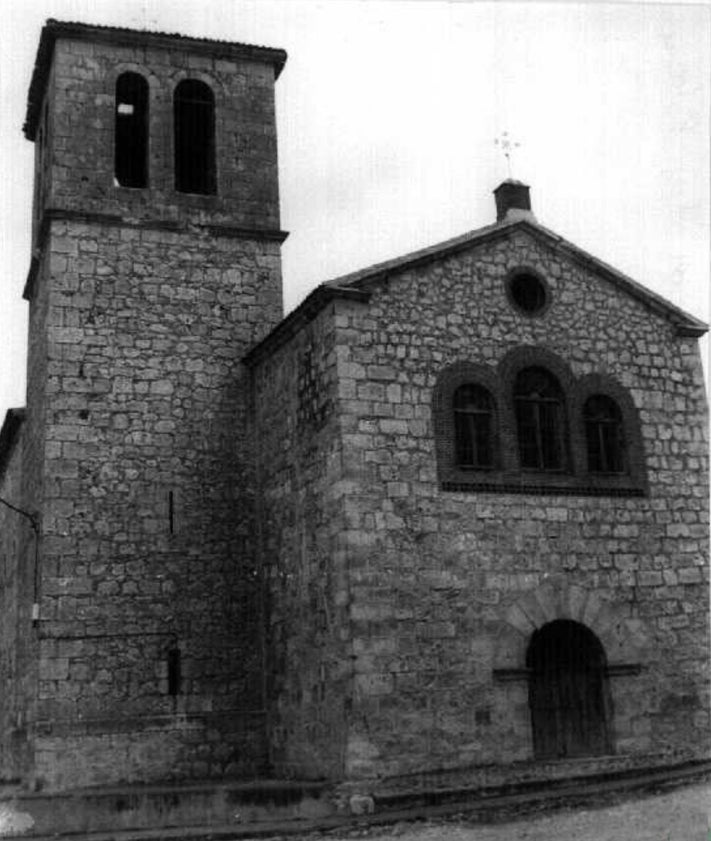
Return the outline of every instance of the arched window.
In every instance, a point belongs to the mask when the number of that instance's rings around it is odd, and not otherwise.
[[[214,97],[210,88],[204,83],[198,80],[184,80],[177,85],[174,96],[174,142],[175,164],[175,187],[178,192],[200,194],[212,194],[216,193],[215,182]]]
[[[589,397],[584,404],[583,413],[587,450],[588,471],[596,473],[614,474],[624,473],[626,469],[624,430],[622,413],[616,402],[611,398],[605,395],[596,394]]]
[[[120,186],[139,188],[147,186],[148,120],[148,84],[141,75],[133,72],[126,72],[119,76],[116,83],[115,142],[115,160],[114,169],[116,181]]]
[[[453,402],[455,441],[455,458],[457,466],[463,468],[477,468],[486,469],[494,466],[494,446],[493,435],[494,403],[489,391],[481,386],[473,384],[463,384],[456,389],[453,396]]]
[[[526,657],[526,665],[529,670],[529,703],[532,724],[534,755],[542,760],[607,754],[613,751],[611,732],[611,702],[607,677],[607,662],[604,648],[595,634],[582,624],[571,620],[555,620],[544,625],[532,634]]]
[[[545,369],[540,367],[529,367],[519,372],[515,380],[514,397],[520,464],[523,469],[532,469],[546,471],[559,471],[565,468],[565,459],[563,393],[556,378]]]

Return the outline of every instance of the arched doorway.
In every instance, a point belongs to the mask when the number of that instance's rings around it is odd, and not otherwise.
[[[579,757],[613,753],[610,731],[611,704],[607,680],[607,663],[603,647],[595,634],[582,624],[569,620],[554,620],[532,633],[525,662],[529,670],[529,702],[532,723],[534,755],[541,759]]]

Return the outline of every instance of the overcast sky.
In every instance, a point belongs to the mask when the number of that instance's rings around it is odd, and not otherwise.
[[[208,0],[0,0],[3,21],[0,43],[0,422],[7,407],[24,405],[26,304],[21,297],[29,263],[32,145],[21,136],[27,91],[42,23],[48,18],[158,30],[283,47],[290,55],[277,87],[282,227],[292,233],[283,248],[286,310],[293,308],[318,282],[485,225],[495,220],[492,191],[509,173],[494,139],[504,131],[521,143],[513,158],[513,175],[531,184],[533,207],[539,221],[697,316],[708,319],[709,275],[709,77],[711,7],[706,4],[431,2],[424,0]]]

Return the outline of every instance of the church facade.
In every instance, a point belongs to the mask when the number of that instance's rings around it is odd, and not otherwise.
[[[369,782],[429,771],[471,770],[484,784],[662,764],[708,755],[710,726],[706,400],[697,342],[707,326],[547,229],[532,214],[528,186],[509,180],[496,189],[496,222],[449,241],[320,285],[285,319],[282,313],[274,85],[287,56],[270,48],[49,21],[42,32],[24,132],[37,148],[33,249],[25,295],[30,307],[27,405],[8,413],[0,435],[0,496],[17,510],[2,505],[2,681],[2,774],[54,790],[84,785],[265,776]]]

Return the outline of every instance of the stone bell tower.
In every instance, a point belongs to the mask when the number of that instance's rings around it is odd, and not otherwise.
[[[43,29],[29,95],[25,134],[36,146],[32,260],[25,295],[30,304],[29,371],[22,472],[24,505],[39,513],[42,535],[35,589],[33,632],[37,653],[27,724],[29,767],[45,787],[257,773],[265,764],[261,624],[261,586],[253,552],[253,477],[247,437],[248,382],[240,360],[282,317],[279,220],[274,85],[287,56],[278,49],[49,20]]]

